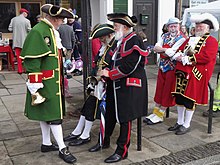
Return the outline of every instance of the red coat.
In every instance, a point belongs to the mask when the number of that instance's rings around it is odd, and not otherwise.
[[[203,104],[203,105],[208,103],[208,83],[212,75],[216,61],[216,59],[218,48],[218,44],[217,40],[213,37],[207,34],[203,36],[197,44],[195,49],[197,49],[197,52],[193,55],[189,56],[190,61],[194,64],[190,65],[187,65],[183,66],[181,62],[177,62],[176,68],[176,72],[178,72],[178,70],[185,72],[185,78],[189,81],[184,83],[185,85],[180,88],[178,88],[178,84],[177,82],[173,94],[180,94],[191,100],[195,102],[195,104]],[[179,49],[179,50],[183,51],[185,47],[186,47],[189,40],[188,38]],[[178,78],[177,81],[178,82]]]

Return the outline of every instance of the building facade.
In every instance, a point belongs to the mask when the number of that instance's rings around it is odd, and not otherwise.
[[[162,31],[162,26],[167,22],[169,18],[175,16],[181,19],[185,8],[188,8],[198,4],[211,2],[216,0],[90,0],[91,12],[91,19],[92,17],[91,25],[92,27],[98,23],[104,23],[108,22],[106,15],[109,13],[118,12],[122,12],[126,13],[130,15],[135,15],[138,20],[138,24],[135,28],[135,31],[142,31],[146,34],[148,41],[148,45],[154,45],[158,39],[161,35]],[[29,14],[28,19],[30,19],[32,27],[36,24],[36,15],[41,14],[40,10],[40,6],[46,3],[56,4],[68,8],[76,9],[75,11],[78,16],[81,17],[81,0],[18,0],[14,1],[8,0],[0,0],[0,32],[3,32],[3,37],[11,38],[11,33],[8,33],[8,26],[10,22],[11,18],[19,14],[19,10],[22,8],[29,10]],[[149,63],[156,63],[156,57],[151,55],[149,58]]]

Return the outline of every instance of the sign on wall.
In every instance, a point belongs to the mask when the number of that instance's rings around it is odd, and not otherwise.
[[[124,13],[128,13],[128,0],[114,0],[113,3],[113,8],[114,12]]]
[[[194,7],[199,5],[208,3],[210,1],[208,0],[190,0],[190,7]]]

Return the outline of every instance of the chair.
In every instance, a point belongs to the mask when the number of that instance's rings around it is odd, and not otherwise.
[[[7,62],[7,64],[8,69],[9,71],[11,66],[13,71],[14,69],[15,71],[14,64],[14,54],[10,46],[9,45],[7,46],[0,46],[0,58],[5,59]]]

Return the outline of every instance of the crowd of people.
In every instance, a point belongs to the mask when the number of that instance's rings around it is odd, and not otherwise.
[[[69,146],[80,146],[91,141],[90,132],[95,119],[100,119],[100,130],[96,144],[87,150],[91,152],[96,152],[110,147],[110,140],[117,122],[120,128],[114,153],[104,160],[105,163],[115,163],[127,158],[130,144],[132,121],[144,116],[144,123],[151,125],[163,122],[166,109],[173,106],[177,107],[177,122],[167,130],[172,131],[177,135],[182,135],[190,131],[190,124],[197,105],[206,105],[208,101],[208,83],[212,75],[218,49],[218,41],[209,34],[211,30],[218,31],[219,23],[215,17],[208,13],[193,15],[190,21],[195,24],[188,35],[186,26],[181,26],[181,21],[177,18],[170,18],[164,25],[162,29],[163,33],[152,50],[159,55],[157,84],[154,98],[155,104],[152,114],[147,115],[147,77],[145,69],[148,54],[151,53],[148,48],[146,35],[143,31],[135,33],[134,28],[138,22],[137,18],[124,13],[112,13],[107,15],[107,19],[113,23],[113,25],[105,23],[94,26],[89,37],[93,47],[92,70],[88,78],[87,98],[83,105],[77,125],[69,135],[63,137],[62,124],[65,113],[65,97],[71,96],[68,87],[68,80],[73,74],[78,75],[82,74],[81,44],[82,40],[82,31],[80,23],[75,20],[77,16],[73,14],[72,9],[66,9],[62,7],[50,4],[46,4],[41,7],[41,11],[45,13],[45,17],[37,16],[38,22],[32,29],[27,18],[28,12],[25,8],[20,10],[20,15],[12,19],[8,29],[13,32],[13,43],[18,63],[18,73],[26,72],[28,76],[25,109],[25,115],[28,119],[39,121],[42,135],[41,152],[58,151],[59,157],[68,163],[74,163],[78,160],[69,150]],[[219,98],[220,94],[220,87],[219,82],[215,93],[214,110],[214,115],[220,112]],[[56,143],[51,142],[50,130],[54,136]],[[18,30],[24,35],[18,37]],[[207,117],[207,112],[202,115]],[[17,43],[18,39],[23,39]]]

